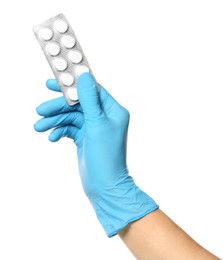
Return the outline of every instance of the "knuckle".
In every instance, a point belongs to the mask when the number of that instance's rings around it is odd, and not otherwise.
[[[122,107],[122,119],[123,119],[127,122],[129,122],[130,117],[130,113],[126,108]]]

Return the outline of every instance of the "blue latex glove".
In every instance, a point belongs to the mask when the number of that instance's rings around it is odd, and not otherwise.
[[[55,128],[49,136],[49,141],[57,141],[64,136],[72,138],[77,146],[77,152],[79,167],[79,171],[84,191],[89,199],[95,210],[97,216],[109,238],[115,234],[129,223],[142,217],[158,208],[157,204],[145,193],[136,186],[132,178],[129,174],[126,164],[126,156],[127,134],[129,119],[129,112],[123,107],[101,86],[98,93],[94,78],[88,73],[83,73],[78,80],[78,96],[81,103],[72,107],[68,106],[63,97],[58,98],[44,103],[37,107],[37,113],[43,117],[34,126],[35,130],[40,132]],[[55,80],[47,80],[47,87],[53,90],[59,91],[59,87]]]

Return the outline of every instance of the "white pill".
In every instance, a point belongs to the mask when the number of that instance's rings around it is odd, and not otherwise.
[[[59,71],[64,71],[67,67],[67,61],[65,59],[61,58],[55,58],[53,62],[55,68]]]
[[[74,51],[70,51],[68,55],[68,57],[71,61],[71,62],[76,64],[80,62],[81,62],[82,58],[82,54],[78,51],[76,50],[72,50]]]
[[[52,56],[57,56],[60,52],[60,48],[58,44],[53,42],[54,43],[48,43],[46,47],[48,53]]]
[[[71,86],[74,82],[74,77],[69,73],[63,73],[61,76],[61,80],[64,85],[67,86]]]
[[[39,31],[39,35],[43,40],[48,41],[48,40],[52,39],[53,35],[53,32],[48,28],[41,28]]]
[[[78,100],[77,92],[77,88],[73,87],[70,87],[69,89],[68,87],[67,94],[70,99],[74,101]]]
[[[70,35],[66,35],[62,37],[61,41],[64,46],[69,49],[73,47],[74,47],[75,43],[75,39],[71,36]]]
[[[54,29],[61,33],[65,33],[68,29],[68,24],[64,21],[60,19],[59,19],[55,21],[54,24]]]
[[[78,75],[76,76],[80,76],[82,73],[86,72],[89,72],[89,68],[85,65],[77,65],[75,68],[75,73]]]

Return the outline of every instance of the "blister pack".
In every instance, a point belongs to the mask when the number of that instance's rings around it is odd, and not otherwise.
[[[77,89],[76,85],[78,76],[85,72],[89,72],[93,74],[88,62],[74,32],[67,19],[64,14],[60,14],[38,25],[34,26],[33,30],[36,37],[41,47],[52,70],[60,86],[62,92],[65,98],[67,103],[72,106],[78,102]]]

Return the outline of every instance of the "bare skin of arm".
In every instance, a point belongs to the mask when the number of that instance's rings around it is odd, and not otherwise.
[[[135,257],[139,260],[215,260],[220,259],[209,252],[201,246],[196,242],[178,226],[166,215],[159,209],[132,223],[117,233]]]

